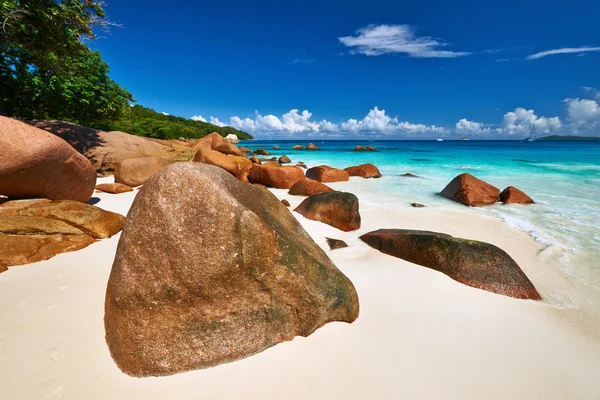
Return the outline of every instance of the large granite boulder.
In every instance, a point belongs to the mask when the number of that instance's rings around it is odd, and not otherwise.
[[[265,156],[271,155],[267,150],[263,149],[258,149],[254,151],[255,156],[256,155],[260,155]]]
[[[321,193],[331,192],[335,191],[328,186],[320,182],[314,180],[308,179],[304,179],[297,182],[290,188],[288,193],[291,195],[310,196]]]
[[[303,150],[304,148],[304,146],[300,145],[295,145],[294,144],[293,149],[298,150]]]
[[[325,223],[343,231],[351,231],[359,229],[361,224],[361,218],[359,212],[359,203],[358,199],[354,194],[334,191],[335,192],[322,193],[311,196],[307,198],[294,210],[309,219]]]
[[[133,188],[127,185],[119,183],[103,183],[105,184],[100,184],[96,185],[96,190],[98,190],[107,193],[115,194],[119,194],[133,191]]]
[[[467,173],[463,173],[454,178],[443,190],[441,194],[445,197],[468,206],[476,207],[493,204],[500,200],[500,193],[499,189]]]
[[[304,172],[300,167],[294,166],[282,166],[278,163],[274,162],[268,162],[264,164],[252,164],[252,168],[249,175],[249,181],[252,183],[258,183],[270,187],[288,189],[298,181],[306,179]]]
[[[306,147],[306,150],[320,150],[320,148],[319,148],[315,145],[313,143],[309,143]]]
[[[0,194],[14,199],[39,197],[57,200],[73,200],[87,203],[93,193],[96,181],[96,172],[88,160],[62,139],[44,131],[17,120],[0,116]]]
[[[324,165],[309,168],[306,172],[306,178],[316,180],[320,182],[328,182],[349,181],[349,175],[346,171]]]
[[[376,166],[372,164],[363,164],[361,165],[348,167],[344,169],[349,175],[349,176],[353,176],[365,178],[378,178],[382,176],[380,172]]]
[[[280,164],[284,164],[291,163],[291,161],[289,157],[285,155],[279,158],[278,161]]]
[[[384,253],[442,272],[453,279],[466,285],[516,298],[540,300],[541,297],[534,286],[514,260],[505,252],[499,248],[490,244],[482,242],[453,237],[446,234],[433,232],[396,229],[382,229],[360,236],[362,240],[370,246]]]
[[[358,298],[352,283],[343,275],[279,200],[266,189],[241,183],[221,169],[198,163],[178,163],[164,169],[152,177],[140,191],[131,208],[121,237],[107,287],[105,310],[106,339],[112,356],[121,370],[133,376],[156,376],[209,367],[253,355],[280,342],[308,335],[330,321],[353,322],[358,315]]]
[[[143,185],[152,175],[173,162],[169,160],[161,157],[144,157],[142,158],[132,158],[121,161],[118,165],[114,173],[115,182],[133,187]]]
[[[166,158],[172,161],[189,161],[193,158],[196,151],[183,142],[152,139],[117,131],[110,131],[106,132],[61,121],[31,121],[30,124],[60,137],[66,141],[89,160],[96,171],[103,173],[112,173],[121,161],[131,158],[152,157]]]
[[[45,198],[35,200],[25,200],[9,201],[0,205],[0,264],[7,266],[21,265],[48,259],[57,254],[77,250],[85,247],[99,239],[109,238],[120,231],[125,221],[124,217],[118,214],[106,211],[94,206],[74,201],[65,200],[61,201],[52,201]]]
[[[519,204],[534,204],[534,202],[527,194],[515,187],[509,186],[500,193],[500,200],[505,204],[512,204],[510,203]]]
[[[223,154],[231,155],[241,157],[245,157],[245,153],[239,148],[230,142],[225,139],[217,133],[213,132],[205,137],[196,141],[191,143],[190,146],[196,150],[203,149],[209,149],[217,151]]]
[[[193,146],[197,151],[192,161],[213,165],[224,169],[242,182],[248,182],[248,176],[252,167],[253,161],[247,159],[245,154],[237,147],[223,139],[218,133],[213,133],[193,143]]]

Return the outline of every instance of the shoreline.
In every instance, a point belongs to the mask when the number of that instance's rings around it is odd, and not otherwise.
[[[533,262],[543,246],[526,233],[508,225],[499,219],[448,207],[428,207],[423,209],[378,207],[356,183],[357,177],[350,181],[330,184],[333,189],[352,191],[360,197],[363,225],[358,231],[344,232],[293,213],[317,244],[323,248],[339,269],[351,279],[358,292],[361,308],[360,316],[353,324],[329,323],[308,337],[281,343],[249,358],[207,369],[158,378],[133,378],[121,373],[111,358],[104,340],[104,297],[109,273],[120,234],[76,252],[62,254],[42,262],[12,268],[0,279],[0,298],[8,307],[0,316],[0,367],[3,371],[0,384],[7,399],[40,398],[196,398],[336,398],[353,399],[376,398],[591,398],[598,394],[597,383],[600,379],[600,341],[567,317],[568,311],[546,303],[515,299],[465,286],[440,273],[378,252],[360,241],[357,237],[371,230],[389,227],[433,230],[495,244],[510,254],[544,295],[545,288],[538,283],[543,267]],[[97,193],[99,207],[125,215],[137,191],[117,195]],[[350,248],[329,251],[324,236],[345,240]],[[304,197],[287,195],[287,190],[269,189],[280,199],[287,198],[293,209]],[[110,178],[99,178],[99,183],[110,182]]]

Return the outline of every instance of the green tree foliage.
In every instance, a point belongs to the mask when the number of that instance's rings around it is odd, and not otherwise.
[[[101,0],[0,0],[0,106],[8,115],[30,119],[61,119],[84,124],[102,119],[119,117],[133,100],[131,94],[108,77],[109,70],[98,52],[90,51],[82,40],[95,38],[94,28],[105,29],[112,25],[105,17]]]
[[[216,132],[223,136],[230,134],[235,134],[240,139],[252,139],[252,136],[247,133],[231,127],[221,127],[205,122],[192,120],[160,113],[140,105],[136,105],[128,108],[122,118],[115,120],[105,120],[92,124],[93,128],[110,131],[121,131],[141,136],[163,139],[196,138],[201,138],[213,132]]]

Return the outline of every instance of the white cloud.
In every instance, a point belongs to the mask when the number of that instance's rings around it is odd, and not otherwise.
[[[226,126],[227,125],[223,122],[222,122],[217,118],[211,116],[210,119],[210,123],[217,126],[222,127]]]
[[[195,116],[192,116],[191,119],[195,121],[207,122],[207,121],[203,116],[199,115]]]
[[[595,129],[600,127],[600,105],[595,100],[585,99],[575,99],[569,98],[564,100],[567,105],[567,118],[572,127],[575,132]]]
[[[371,56],[394,53],[401,53],[418,58],[451,58],[468,55],[468,52],[456,52],[442,49],[449,45],[431,37],[417,37],[412,28],[408,25],[371,25],[357,30],[356,36],[347,36],[338,38],[341,43],[351,48],[356,52]]]
[[[585,86],[581,88],[593,98],[600,100],[600,90],[597,89],[593,87]]]
[[[548,117],[537,117],[534,112],[534,110],[528,110],[520,107],[512,111],[505,114],[503,120],[501,132],[510,135],[516,135],[525,136],[529,135],[534,125],[537,133],[542,133],[546,134],[555,132],[562,127],[562,123],[558,117],[546,118]]]
[[[470,121],[465,118],[463,118],[457,122],[455,126],[458,133],[468,134],[475,135],[487,134],[493,131],[490,127],[485,127],[483,123],[478,122]]]
[[[231,118],[230,122],[230,126],[231,126],[237,129],[245,131],[253,131],[255,128],[255,121],[249,118],[242,119],[236,116],[235,116]]]
[[[551,55],[561,54],[584,53],[591,52],[600,51],[600,47],[580,47],[576,48],[564,48],[556,49],[540,52],[527,56],[526,59],[530,60],[537,59]]]
[[[171,115],[169,113],[163,112],[162,113],[163,115],[167,116]]]

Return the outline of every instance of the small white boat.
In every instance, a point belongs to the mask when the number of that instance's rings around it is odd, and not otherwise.
[[[443,142],[443,139],[441,138],[437,138],[438,143],[439,142]]]

